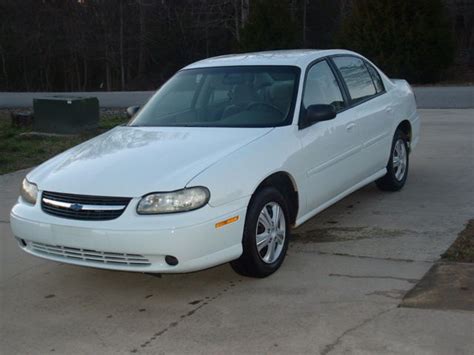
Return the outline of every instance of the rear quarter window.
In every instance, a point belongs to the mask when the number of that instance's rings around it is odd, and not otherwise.
[[[365,63],[370,74],[373,80],[377,93],[384,92],[385,90],[384,85],[379,73],[378,72],[370,63],[366,62]]]

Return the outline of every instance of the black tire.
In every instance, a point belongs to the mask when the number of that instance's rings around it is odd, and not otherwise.
[[[399,129],[397,129],[394,135],[389,160],[387,164],[387,174],[375,181],[378,188],[384,191],[398,191],[405,185],[407,178],[409,167],[409,150],[408,137]],[[394,155],[396,155],[396,145],[399,140],[404,148],[406,155],[406,165],[402,176],[399,176],[399,167],[394,166]]]
[[[252,199],[247,210],[242,242],[243,252],[239,259],[235,260],[230,263],[233,269],[238,273],[245,276],[261,278],[268,276],[276,271],[284,261],[288,247],[289,241],[289,216],[287,204],[281,193],[276,189],[272,187],[266,187],[256,193]],[[265,247],[259,252],[257,248],[257,228],[263,227],[259,224],[259,217],[264,208],[269,208],[269,204],[278,205],[283,213],[285,224],[284,228],[285,232],[284,242],[274,246],[281,250],[278,256],[272,263],[265,262],[261,254],[265,252]]]

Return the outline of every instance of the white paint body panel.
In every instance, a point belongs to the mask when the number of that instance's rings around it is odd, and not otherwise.
[[[254,191],[265,178],[277,172],[285,172],[290,176],[298,192],[299,204],[295,224],[299,225],[348,194],[384,175],[394,133],[401,121],[409,120],[412,129],[411,146],[412,151],[419,140],[420,122],[413,93],[406,81],[392,81],[380,72],[386,89],[385,93],[342,112],[333,120],[318,123],[303,129],[297,127],[305,72],[311,63],[320,58],[340,54],[358,54],[341,50],[320,51],[302,50],[256,53],[211,58],[192,64],[185,68],[243,65],[294,65],[302,70],[292,125],[270,128],[119,127],[67,151],[44,163],[28,174],[28,180],[37,184],[40,191],[51,191],[87,195],[133,197],[122,216],[113,220],[97,222],[65,219],[46,214],[41,209],[39,202],[33,207],[20,199],[11,211],[11,227],[16,237],[31,242],[102,251],[144,255],[152,262],[148,267],[122,266],[61,259],[37,254],[27,246],[25,252],[63,262],[103,268],[144,272],[186,272],[206,268],[238,258],[242,251],[241,242],[247,206]],[[141,216],[136,213],[136,207],[141,197],[149,192],[178,190],[187,186],[206,186],[212,194],[208,205],[195,211],[167,215]],[[216,230],[215,223],[234,216],[240,216],[238,221]],[[172,255],[178,258],[179,264],[173,267],[164,262],[165,255]]]

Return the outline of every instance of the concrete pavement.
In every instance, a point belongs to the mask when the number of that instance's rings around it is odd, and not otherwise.
[[[142,105],[153,95],[154,91],[131,91],[129,92],[69,92],[71,93],[51,92],[0,92],[0,108],[27,108],[32,107],[33,99],[48,96],[69,96],[98,97],[100,106],[106,108],[110,107],[123,108],[135,105]],[[413,87],[416,95],[418,107],[427,109],[432,108],[463,108],[474,108],[474,86],[425,86],[421,87]]]
[[[471,354],[474,347],[474,313],[466,311],[441,311],[398,307],[403,295],[410,290],[454,240],[466,222],[474,216],[474,110],[422,110],[422,139],[411,160],[410,173],[406,187],[399,193],[382,193],[371,184],[326,210],[295,231],[288,256],[280,271],[266,279],[258,280],[240,277],[226,265],[193,274],[156,276],[82,268],[42,260],[26,255],[16,246],[9,229],[8,214],[25,171],[0,176],[0,354],[27,353],[191,353],[237,353],[404,354]]]
[[[452,108],[457,109],[474,108],[474,86],[422,86],[420,87],[414,87],[415,94],[417,99],[417,104],[419,108],[444,109]]]

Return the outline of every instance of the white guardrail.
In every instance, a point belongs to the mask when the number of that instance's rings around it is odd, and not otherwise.
[[[49,96],[70,96],[97,97],[101,107],[114,107],[123,108],[135,105],[143,105],[154,92],[152,91],[130,91],[126,92],[0,92],[0,108],[25,108],[32,107],[33,99]],[[421,87],[414,87],[418,105],[419,108],[474,108],[474,86],[444,86],[432,87],[425,86]]]

